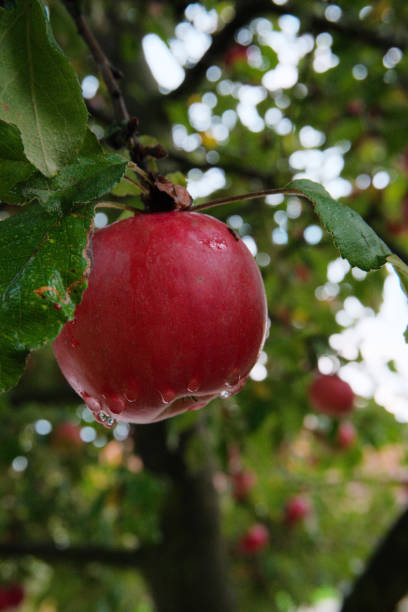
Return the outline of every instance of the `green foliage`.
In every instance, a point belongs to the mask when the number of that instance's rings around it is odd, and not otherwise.
[[[2,332],[0,343],[1,354],[0,377],[0,387],[2,391],[16,384],[22,372],[29,351],[55,338],[67,318],[73,318],[75,306],[80,300],[90,266],[89,253],[86,252],[92,220],[92,206],[84,206],[77,209],[75,213],[64,215],[50,214],[32,203],[21,213],[2,222],[0,228],[0,321]],[[11,249],[15,256],[9,256]]]
[[[59,214],[68,212],[74,208],[76,204],[90,202],[98,199],[111,189],[113,185],[121,179],[128,161],[119,155],[103,153],[94,135],[88,131],[84,144],[74,162],[63,167],[54,178],[48,179],[38,173],[32,176],[30,180],[18,186],[18,190],[25,200],[38,199],[39,203],[49,212]]]
[[[11,189],[16,185],[28,179],[36,169],[27,160],[24,155],[24,152],[20,134],[17,128],[0,120],[0,198],[10,203],[16,203],[24,199],[11,193]]]
[[[139,117],[143,146],[164,145],[170,157],[146,163],[178,184],[191,186],[207,171],[223,170],[226,182],[220,193],[201,200],[275,188],[287,194],[283,200],[238,202],[210,210],[245,239],[254,239],[268,300],[270,332],[261,357],[266,376],[259,381],[249,379],[239,395],[171,420],[167,427],[169,451],[185,446],[186,478],[198,478],[210,449],[230,566],[230,578],[241,612],[289,612],[329,595],[341,597],[363,567],[377,541],[407,504],[407,427],[371,398],[359,397],[350,420],[358,434],[354,444],[345,450],[338,444],[339,421],[313,412],[307,392],[321,357],[330,359],[336,368],[349,364],[364,371],[364,341],[358,343],[356,353],[336,351],[333,338],[361,322],[357,314],[348,325],[340,318],[349,299],[372,319],[381,306],[386,269],[363,275],[392,262],[406,287],[408,166],[406,145],[407,59],[387,68],[383,45],[373,44],[373,36],[395,36],[408,18],[407,3],[374,2],[365,17],[359,17],[367,2],[346,0],[339,29],[328,22],[318,31],[329,4],[319,0],[312,6],[269,4],[268,14],[255,14],[239,35],[250,37],[250,61],[225,62],[225,55],[237,42],[232,38],[210,58],[221,74],[214,82],[205,73],[184,96],[160,94],[146,65],[141,44],[143,34],[155,32],[166,42],[187,27],[183,3],[122,3],[120,8],[106,0],[96,0],[89,4],[89,22],[98,40],[125,77],[120,81],[130,112]],[[90,131],[77,77],[98,73],[88,50],[61,2],[49,1],[50,21],[40,0],[0,2],[0,390],[16,385],[30,350],[52,341],[66,320],[72,318],[86,284],[94,204],[103,198],[130,208],[141,207],[140,188],[126,180],[139,178],[126,167],[130,152],[107,149],[123,126],[111,126],[112,104],[100,74],[98,93],[89,103],[92,127],[102,147]],[[20,385],[0,398],[0,543],[43,541],[59,548],[88,545],[138,551],[161,545],[171,524],[162,510],[173,491],[169,480],[147,470],[138,452],[138,428],[105,430],[66,386],[54,363],[50,346],[32,353]],[[28,591],[24,612],[151,612],[155,607],[138,570],[110,568],[102,559],[88,564],[59,565],[29,556],[1,562],[0,581],[23,581]],[[291,22],[293,45],[308,45],[304,33],[314,37],[310,49],[298,62],[298,83],[281,90],[266,90],[262,85],[265,75],[283,61],[277,43],[286,37]],[[351,192],[340,204],[318,183],[300,177],[310,171],[291,156],[298,152],[314,155],[313,171],[330,170],[327,159],[335,156]],[[239,539],[253,522],[261,522],[269,528],[270,544],[259,556],[246,557],[239,551]],[[298,493],[307,496],[313,509],[304,522],[289,528],[285,521],[285,504]],[[233,489],[233,456],[239,468],[254,472],[258,480],[245,499],[237,500]],[[67,450],[56,443],[55,430],[69,420],[90,440]],[[219,13],[219,33],[239,9],[238,3],[210,1],[201,4]],[[212,125],[200,130],[192,119],[191,104],[207,106]],[[329,281],[328,266],[339,259],[338,251],[350,264],[339,282]],[[316,212],[327,232],[317,244],[307,243],[304,230],[316,223]],[[266,93],[260,102],[247,105],[262,122],[253,130],[244,111],[249,95],[261,92]],[[304,126],[321,132],[320,144],[306,145],[301,135]],[[383,365],[383,376],[400,376],[401,364],[397,356]],[[337,56],[337,64],[320,72],[313,67],[318,56]],[[375,33],[371,36],[347,36],[348,22]],[[110,223],[132,213],[105,208]],[[380,189],[373,178],[386,170],[390,182]],[[356,64],[368,68],[365,79],[352,76]],[[173,125],[191,141],[171,139]],[[37,433],[41,419],[51,424],[48,434]],[[295,17],[285,24],[281,10]],[[73,67],[56,43],[50,25]],[[195,434],[206,431],[205,444]]]
[[[17,0],[15,7],[0,8],[0,30],[2,34],[0,57],[2,88],[0,95],[0,119],[10,124],[14,124],[19,129],[27,159],[46,176],[53,176],[65,164],[72,160],[82,143],[86,132],[87,122],[87,113],[77,78],[71,65],[55,41],[42,3],[38,0]]]
[[[287,187],[288,191],[294,189],[298,194],[303,195],[313,203],[316,211],[322,222],[331,235],[334,242],[343,257],[348,260],[351,266],[356,266],[366,271],[377,269],[384,265],[391,252],[389,248],[377,235],[373,230],[361,217],[356,211],[344,205],[339,204],[333,200],[322,186],[307,180],[300,180],[290,183]]]

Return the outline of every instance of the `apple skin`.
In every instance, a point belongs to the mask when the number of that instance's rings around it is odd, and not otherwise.
[[[53,446],[59,449],[68,451],[73,450],[82,446],[83,442],[80,436],[80,427],[74,423],[70,422],[64,422],[57,425],[54,430],[52,434],[52,442]]]
[[[16,609],[21,604],[24,599],[25,594],[22,586],[15,584],[16,585],[4,586],[0,586],[0,610],[7,610]]]
[[[87,288],[71,322],[66,323],[53,345],[55,356],[65,377],[99,421],[114,420],[138,423],[149,423],[167,418],[186,411],[200,408],[218,396],[226,397],[240,390],[257,359],[265,338],[267,318],[266,297],[260,273],[253,257],[243,242],[223,223],[212,217],[194,212],[174,211],[155,213],[143,213],[96,231],[93,238],[93,265]]]
[[[309,500],[304,496],[296,496],[288,501],[285,508],[285,523],[289,525],[293,525],[301,521],[309,515],[311,509]]]
[[[248,62],[248,48],[242,45],[236,44],[230,48],[227,52],[224,57],[224,61],[227,68],[231,68],[238,62]]]
[[[269,532],[266,526],[260,523],[256,523],[251,526],[244,535],[241,539],[239,547],[241,552],[248,555],[256,554],[263,550],[267,547],[269,540]]]
[[[354,394],[349,384],[336,375],[326,375],[318,374],[309,387],[309,396],[311,403],[316,410],[321,413],[336,417],[341,417],[350,413],[353,408]]]
[[[231,475],[232,491],[233,497],[238,501],[243,501],[247,499],[248,495],[255,485],[257,481],[257,477],[255,473],[249,470],[241,470],[236,472]]]
[[[344,421],[339,424],[337,432],[337,441],[339,448],[346,449],[352,446],[356,441],[357,437],[357,433],[353,424],[349,421]]]

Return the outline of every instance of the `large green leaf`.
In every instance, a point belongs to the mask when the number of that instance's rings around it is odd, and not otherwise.
[[[367,271],[377,269],[386,263],[387,258],[392,253],[390,249],[377,235],[374,231],[357,212],[345,205],[336,202],[321,185],[305,179],[292,181],[283,191],[306,197],[314,206],[316,212],[324,225],[331,235],[334,243],[344,258],[348,260],[351,266],[355,266]]]
[[[18,127],[21,133],[25,154],[29,161],[47,176],[54,176],[61,167],[72,160],[77,153],[85,136],[87,121],[87,111],[82,96],[78,80],[71,65],[58,46],[53,36],[44,8],[39,0],[17,0],[14,8],[0,8],[0,119]]]
[[[126,168],[128,161],[117,154],[107,154],[103,152],[93,134],[88,132],[83,146],[78,156],[73,163],[63,167],[55,177],[48,179],[37,172],[25,185],[19,185],[18,190],[25,200],[35,198],[50,212],[67,212],[72,205],[79,202],[83,203],[93,201],[108,192],[121,178]]]
[[[0,222],[0,392],[15,385],[22,372],[29,351],[55,338],[65,321],[74,315],[75,306],[79,303],[86,284],[86,278],[90,265],[88,250],[89,234],[93,216],[93,205],[87,205],[77,209],[76,213],[64,216],[51,215],[39,206],[33,204],[26,207],[23,212]]]

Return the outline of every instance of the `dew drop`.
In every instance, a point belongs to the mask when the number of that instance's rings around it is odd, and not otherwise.
[[[230,389],[235,388],[240,382],[241,378],[239,370],[233,370],[229,376],[227,380],[226,386]]]
[[[139,396],[139,389],[137,383],[132,380],[128,382],[127,389],[125,396],[125,398],[130,402],[136,402]]]
[[[113,394],[109,394],[106,398],[106,402],[111,412],[115,414],[120,414],[125,408],[125,400],[122,395],[115,393],[111,393]]]
[[[220,393],[220,397],[224,399],[230,398],[231,394],[229,391],[225,390],[224,390]]]
[[[166,404],[170,403],[176,396],[176,394],[174,390],[172,389],[168,389],[162,392],[160,391],[158,392],[160,393],[163,403]]]
[[[101,423],[102,424],[106,427],[108,428],[112,428],[115,423],[115,419],[109,416],[108,414],[101,410],[96,414],[94,415],[97,422]]]
[[[96,413],[101,410],[101,403],[97,398],[90,396],[88,393],[84,392],[81,395],[81,396],[89,409],[94,413]]]
[[[71,346],[74,348],[78,348],[80,346],[78,341],[76,339],[72,338],[71,342]]]
[[[193,393],[197,392],[200,388],[200,383],[196,378],[192,378],[194,379],[191,379],[187,386],[187,391]]]
[[[109,416],[105,413],[106,412],[100,411],[97,416],[96,419],[98,422],[104,423],[107,421],[108,417]]]

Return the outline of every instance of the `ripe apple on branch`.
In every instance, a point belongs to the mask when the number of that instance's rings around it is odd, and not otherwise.
[[[180,187],[156,182],[158,187],[149,201],[149,210],[95,232],[93,239],[93,266],[82,302],[76,309],[74,320],[67,323],[54,343],[54,351],[63,373],[99,421],[111,427],[115,419],[137,423],[148,423],[200,408],[216,397],[228,397],[241,389],[261,350],[266,335],[267,315],[265,291],[257,265],[245,244],[225,225],[214,218],[184,209],[182,201],[190,198]],[[174,210],[166,211],[169,201]]]

